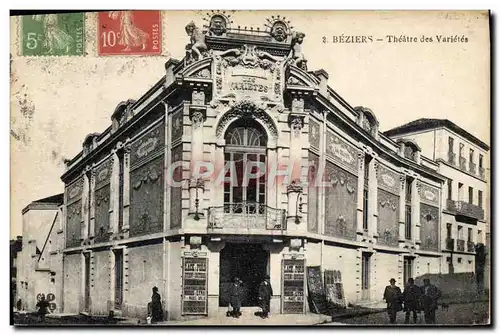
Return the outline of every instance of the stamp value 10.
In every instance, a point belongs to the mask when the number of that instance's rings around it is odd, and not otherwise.
[[[161,16],[160,11],[109,11],[107,12],[100,12],[98,18],[98,53],[101,56],[116,55],[160,55],[162,47],[161,42]]]

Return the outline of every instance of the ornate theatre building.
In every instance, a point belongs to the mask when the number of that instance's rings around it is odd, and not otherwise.
[[[380,301],[389,278],[394,277],[400,286],[408,278],[446,271],[440,238],[441,189],[446,179],[437,172],[438,164],[421,155],[419,147],[411,141],[394,141],[379,132],[376,115],[366,107],[353,107],[327,85],[328,75],[324,70],[311,71],[301,48],[305,34],[291,30],[289,23],[279,18],[269,19],[265,29],[235,29],[223,14],[214,14],[203,29],[192,22],[185,27],[190,39],[183,61],[168,60],[164,77],[137,101],[129,100],[119,104],[112,115],[112,125],[102,133],[89,134],[84,141],[82,152],[71,160],[62,178],[66,186],[64,205],[65,244],[63,263],[63,308],[65,312],[87,312],[91,314],[107,314],[110,310],[127,317],[145,317],[152,287],[158,286],[169,320],[195,314],[212,315],[227,310],[227,288],[234,275],[242,279],[244,289],[243,306],[257,306],[256,288],[265,275],[270,275],[274,293],[270,310],[275,313],[303,313],[308,311],[306,269],[311,266],[321,266],[322,271],[339,271],[347,302]]]

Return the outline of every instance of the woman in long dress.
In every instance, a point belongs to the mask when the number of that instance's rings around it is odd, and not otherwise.
[[[113,11],[108,14],[114,20],[120,20],[120,35],[118,40],[118,44],[125,47],[122,51],[130,51],[132,47],[140,47],[145,51],[147,39],[148,39],[150,35],[140,29],[135,25],[133,17],[133,13],[129,11]]]
[[[44,43],[44,48],[48,49],[48,53],[52,54],[56,51],[64,51],[64,53],[68,54],[73,43],[73,37],[71,36],[65,31],[59,27],[58,22],[58,18],[57,14],[45,14],[43,15],[34,15],[33,19],[37,21],[41,21],[43,24],[45,38]]]

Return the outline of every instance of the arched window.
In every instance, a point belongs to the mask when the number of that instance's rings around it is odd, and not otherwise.
[[[224,189],[224,211],[227,213],[246,214],[261,214],[265,213],[266,196],[266,157],[267,137],[263,128],[255,121],[245,121],[241,120],[233,123],[227,131],[225,137],[226,144],[225,151],[225,163],[226,169]]]

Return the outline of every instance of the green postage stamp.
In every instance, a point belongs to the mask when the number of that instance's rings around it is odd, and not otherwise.
[[[21,17],[21,56],[84,56],[84,13],[65,13],[63,14],[50,14],[28,15]]]

